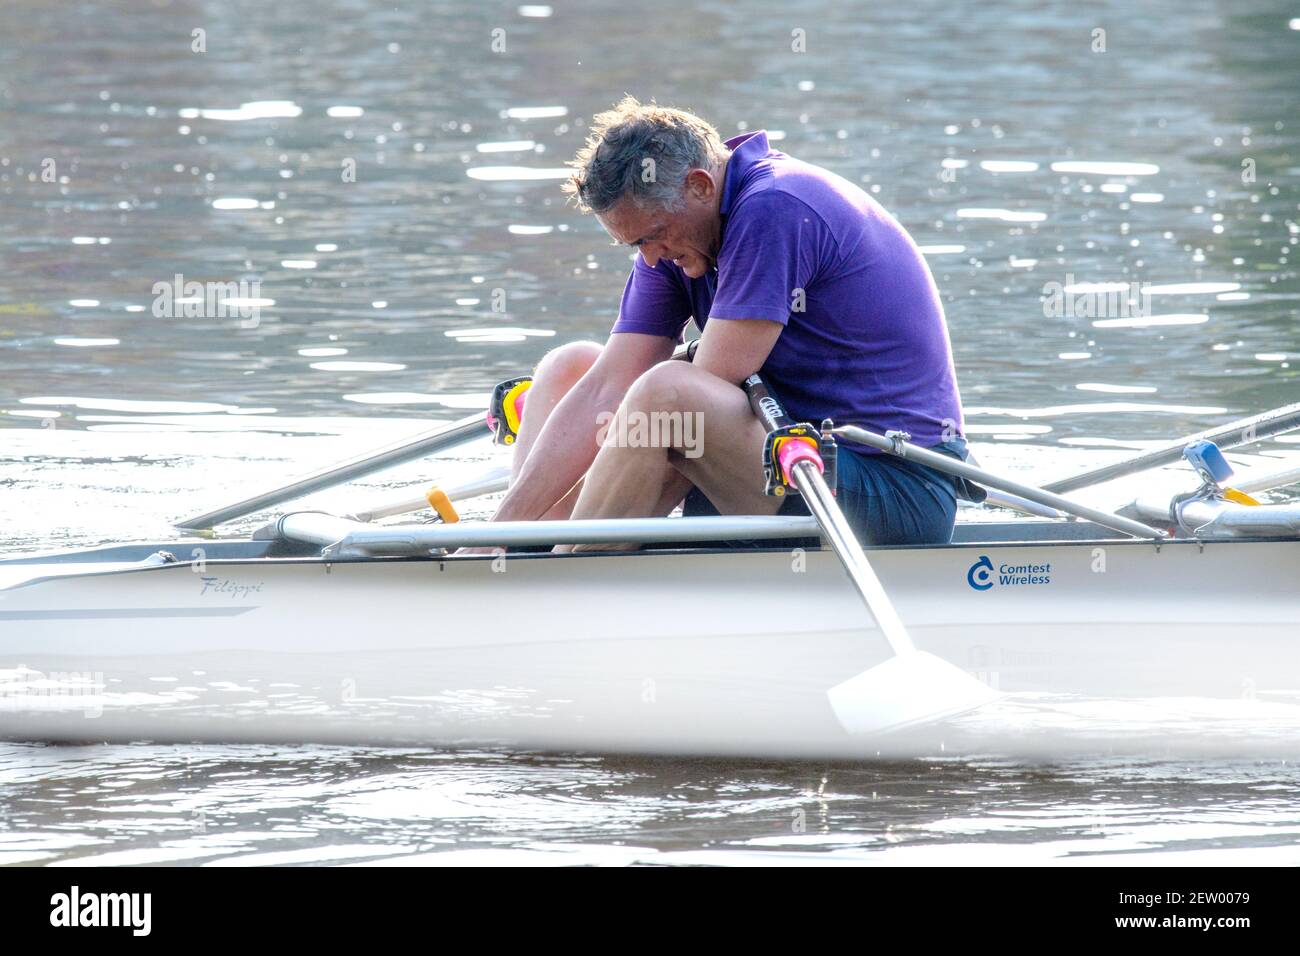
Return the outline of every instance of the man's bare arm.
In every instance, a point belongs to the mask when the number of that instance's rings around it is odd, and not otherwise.
[[[535,441],[522,470],[496,513],[494,520],[537,520],[554,506],[584,475],[594,460],[599,448],[596,439],[602,412],[611,413],[617,408],[633,382],[652,366],[671,357],[675,344],[670,338],[635,333],[618,333],[611,336],[594,365],[557,404]]]
[[[737,386],[762,367],[784,328],[781,324],[768,320],[732,319],[715,319],[707,323],[695,355],[693,364]]]

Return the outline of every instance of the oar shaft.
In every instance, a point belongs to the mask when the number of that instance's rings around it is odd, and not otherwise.
[[[1091,486],[1177,461],[1182,457],[1183,450],[1188,444],[1202,440],[1211,441],[1223,448],[1237,447],[1300,428],[1300,402],[1190,435],[1178,440],[1116,463],[1096,468],[1078,475],[1045,484],[1043,489],[1050,492],[1063,493]]]
[[[994,489],[986,489],[987,493],[985,501],[986,505],[1011,509],[1034,516],[1056,519],[1061,518],[1062,514],[1056,509],[1031,501],[1020,496],[1011,494]]]
[[[868,445],[948,474],[963,477],[978,483],[1010,493],[1123,533],[1142,538],[1163,538],[1168,536],[1164,532],[1136,521],[1086,506],[1041,489],[998,476],[959,460],[903,441],[899,441],[855,426],[840,426],[834,432],[853,442]]]
[[[460,502],[504,490],[509,486],[510,469],[504,466],[494,468],[474,477],[452,484],[427,486],[424,493],[395,500],[354,513],[351,517],[357,521],[368,522],[380,518],[426,510],[431,507],[431,494],[440,490],[449,502]]]
[[[812,462],[804,461],[794,465],[792,478],[827,540],[840,559],[846,571],[895,655],[913,651],[915,647],[905,627],[831,492],[822,474]]]
[[[1225,483],[1240,491],[1247,492],[1263,491],[1286,486],[1300,481],[1300,467],[1295,467],[1283,471],[1266,474],[1245,475],[1241,480],[1230,480]]]
[[[207,529],[289,500],[390,467],[442,451],[481,437],[487,437],[484,413],[479,413],[442,426],[413,438],[328,467],[297,479],[286,485],[176,523],[176,527],[191,530]]]

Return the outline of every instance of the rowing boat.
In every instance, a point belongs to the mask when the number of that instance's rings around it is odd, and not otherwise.
[[[888,651],[862,636],[873,628],[831,552],[774,547],[740,552],[701,545],[690,537],[784,537],[816,533],[810,518],[646,519],[631,532],[660,546],[629,553],[521,554],[459,557],[430,549],[475,533],[470,524],[373,526],[324,515],[291,513],[261,540],[192,538],[0,560],[0,723],[6,736],[58,740],[218,740],[379,742],[697,754],[853,757],[961,746],[1059,750],[989,714],[1102,699],[1137,701],[1203,699],[1267,709],[1274,726],[1300,702],[1300,538],[1295,535],[1135,540],[1086,522],[1033,520],[961,523],[951,545],[867,549],[917,646],[969,672],[1004,696],[987,711],[883,739],[853,735],[837,722],[825,690],[882,661]]]
[[[772,494],[805,492],[815,517],[761,516],[503,522],[461,521],[454,500],[502,490],[509,478],[502,470],[346,515],[288,511],[249,538],[191,537],[0,560],[0,736],[47,740],[316,741],[758,756],[856,758],[955,749],[1056,753],[1072,747],[1193,743],[1295,749],[1300,724],[1300,502],[1263,505],[1246,493],[1294,483],[1296,469],[1226,485],[1233,472],[1219,450],[1300,427],[1300,404],[1279,408],[1038,489],[915,446],[902,433],[792,424],[756,375],[745,386],[769,433],[765,461]],[[837,435],[981,484],[998,504],[1039,518],[959,521],[951,544],[860,549],[819,470]],[[177,523],[181,529],[202,529],[469,440],[487,423],[502,444],[514,437],[529,379],[498,385],[488,411]],[[1120,514],[1105,513],[1056,493],[1169,462],[1181,453],[1202,481],[1190,494],[1137,500]],[[638,550],[555,553],[545,545],[625,542]],[[374,522],[431,507],[441,523]],[[739,550],[721,545],[737,539],[767,545]],[[464,546],[497,550],[457,555]]]

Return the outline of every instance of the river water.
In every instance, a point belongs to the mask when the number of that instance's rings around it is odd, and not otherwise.
[[[1159,441],[1300,399],[1297,252],[1300,241],[1300,20],[1288,4],[1211,2],[950,4],[660,3],[648,18],[613,3],[156,2],[55,4],[9,0],[0,16],[0,553],[169,537],[176,517],[477,409],[494,382],[525,372],[554,344],[604,337],[615,315],[629,256],[563,202],[556,176],[582,140],[585,120],[626,92],[697,110],[727,134],[765,127],[784,151],[835,170],[873,192],[922,243],[944,296],[971,435],[984,465],[1044,481]],[[0,862],[530,862],[1029,862],[1300,863],[1295,763],[1276,754],[1195,760],[1115,753],[1048,764],[980,754],[859,766],[249,746],[0,746]],[[160,307],[157,283],[238,282],[257,313],[208,318]],[[316,496],[309,505],[342,511],[431,472],[424,462]],[[1044,309],[1045,290],[1064,288],[1070,305],[1127,290],[1147,283],[1142,314],[1099,317],[1079,308]],[[1300,458],[1289,435],[1245,449],[1233,462],[1271,469]],[[460,451],[439,474],[457,474],[494,455],[485,444]],[[1146,478],[1089,493],[1117,506]]]

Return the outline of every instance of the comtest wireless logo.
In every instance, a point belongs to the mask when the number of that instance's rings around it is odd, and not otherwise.
[[[967,576],[968,582],[973,589],[980,590],[988,590],[993,586],[992,577],[993,564],[988,556],[981,556],[977,562],[969,569]]]
[[[1051,563],[1017,565],[1006,563],[996,565],[988,555],[982,555],[967,571],[967,580],[970,587],[978,591],[988,591],[996,585],[1001,587],[1047,585],[1051,583]]]

